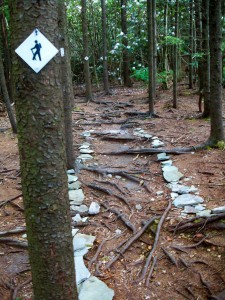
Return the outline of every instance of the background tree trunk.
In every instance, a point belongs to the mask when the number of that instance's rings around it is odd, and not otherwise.
[[[195,8],[195,20],[196,38],[196,50],[198,55],[197,57],[198,67],[197,71],[198,75],[198,83],[199,93],[203,88],[203,76],[202,59],[201,54],[202,56],[202,27],[201,8],[201,0],[194,0]]]
[[[210,63],[209,42],[209,0],[202,0],[202,44],[203,56],[202,60],[203,76],[203,85],[204,105],[204,109],[202,117],[206,118],[210,116]]]
[[[86,97],[87,101],[92,101],[93,99],[92,89],[91,78],[89,63],[89,45],[88,32],[87,13],[87,4],[86,0],[81,0],[82,11],[81,16],[82,14],[82,24],[83,44],[83,52],[84,72],[86,89]]]
[[[149,91],[148,90],[149,98],[149,115],[150,117],[154,116],[154,95],[155,97],[154,90],[155,90],[154,85],[154,78],[153,80],[154,75],[153,71],[154,71],[153,65],[154,55],[154,49],[153,45],[154,41],[154,36],[153,17],[153,5],[152,0],[147,0],[147,12],[148,32],[148,59],[149,83],[148,87]]]
[[[210,42],[210,71],[211,75],[210,80],[210,101],[211,123],[211,127],[210,136],[208,142],[211,145],[216,145],[218,141],[224,141],[224,133],[222,111],[222,52],[221,48],[222,42],[222,37],[221,20],[222,16],[221,11],[222,0],[210,0],[209,5],[209,20]]]
[[[173,108],[177,108],[177,89],[178,71],[178,45],[176,42],[173,46]],[[179,19],[179,4],[178,0],[176,0],[175,9],[175,37],[178,38]]]
[[[127,0],[121,0],[121,26],[123,34],[122,39],[123,49],[122,54],[123,52],[123,73],[124,85],[128,87],[132,86],[132,83],[130,78],[129,59],[129,55],[127,47],[128,46],[127,29],[127,12],[126,14],[127,6]]]
[[[77,299],[75,279],[75,274],[69,205],[67,185],[65,145],[64,137],[65,133],[64,124],[61,75],[61,58],[59,54],[53,59],[37,74],[19,57],[13,52],[13,90],[16,108],[18,127],[18,139],[20,158],[22,186],[30,260],[34,293],[34,300],[50,300],[54,299],[71,300]],[[36,1],[22,2],[18,0],[10,0],[12,49],[17,48],[30,34],[32,29],[38,28],[58,49],[61,33],[58,26],[59,18],[57,1]]]
[[[64,52],[62,59],[62,66],[61,64],[62,72],[62,76],[63,98],[64,109],[65,131],[66,150],[67,164],[67,168],[70,169],[74,168],[75,159],[73,147],[73,142],[72,119],[72,108],[74,100],[73,89],[72,78],[71,74],[70,53],[67,30],[67,22],[66,9],[63,0],[58,0],[59,18],[60,40],[60,48],[62,48]]]
[[[107,95],[110,94],[109,86],[108,73],[107,53],[107,37],[106,28],[107,24],[106,9],[106,5],[105,0],[101,0],[102,16],[102,42],[103,60],[103,80],[104,90]]]
[[[189,66],[188,70],[189,78],[189,89],[193,89],[193,58],[192,60],[193,52],[193,0],[189,0],[189,8],[190,12],[189,25]]]
[[[6,108],[8,114],[12,129],[13,133],[17,133],[17,128],[15,119],[10,101],[10,100],[6,83],[4,72],[4,68],[2,59],[1,46],[1,42],[0,45],[0,85],[2,92],[3,98]]]

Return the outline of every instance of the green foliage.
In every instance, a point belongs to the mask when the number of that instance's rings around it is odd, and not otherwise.
[[[164,44],[171,45],[171,46],[174,45],[181,45],[185,42],[181,39],[173,36],[166,36],[164,42]]]
[[[216,147],[221,150],[224,150],[225,148],[225,141],[218,141]]]
[[[148,69],[147,67],[143,67],[139,69],[135,69],[134,68],[133,73],[131,77],[136,78],[134,79],[140,80],[146,82],[148,82]]]

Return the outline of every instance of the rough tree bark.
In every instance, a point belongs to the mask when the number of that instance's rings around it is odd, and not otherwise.
[[[211,73],[210,82],[210,101],[211,123],[211,127],[210,136],[208,140],[208,144],[214,146],[220,141],[224,141],[224,132],[222,110],[222,52],[221,48],[222,44],[222,31],[221,24],[222,12],[221,14],[222,4],[223,0],[210,0],[209,5],[209,21],[210,43],[210,75]]]
[[[81,0],[81,5],[82,9],[81,13],[82,21],[82,25],[83,45],[83,52],[84,58],[83,56],[84,66],[84,72],[86,91],[86,97],[87,101],[92,101],[93,99],[92,89],[91,78],[89,63],[89,43],[88,32],[87,13],[87,1],[85,0]]]
[[[107,35],[106,28],[107,24],[106,9],[106,5],[105,0],[101,0],[102,16],[102,42],[103,60],[103,80],[104,90],[107,95],[110,94],[109,85],[108,72],[107,53]]]
[[[67,183],[64,132],[64,123],[61,74],[61,58],[59,54],[53,59],[37,74],[18,56],[13,51],[13,93],[15,101],[18,126],[18,139],[20,158],[22,186],[29,250],[34,296],[34,300],[50,300],[54,299],[71,300],[77,299],[73,251]],[[11,37],[12,49],[17,48],[30,34],[37,27],[58,49],[60,41],[60,31],[58,25],[59,18],[57,1],[32,1],[10,0]]]
[[[154,116],[154,107],[155,95],[154,90],[155,92],[154,82],[154,78],[153,80],[154,74],[154,69],[153,65],[154,55],[154,49],[153,45],[154,41],[154,36],[153,17],[153,5],[152,0],[147,0],[147,12],[148,32],[148,69],[149,75],[148,82],[148,86],[149,92],[148,90],[149,106],[149,116],[152,117]]]
[[[127,7],[127,0],[121,0],[121,26],[123,34],[122,38],[123,50],[123,73],[124,85],[128,87],[132,86],[132,83],[130,78],[129,59],[129,55],[127,47],[128,47],[127,30],[127,11],[126,13]]]
[[[177,89],[178,71],[178,45],[176,42],[173,46],[173,108],[177,108]],[[179,19],[179,2],[180,1],[176,0],[175,9],[175,37],[178,38]]]
[[[67,22],[66,9],[63,0],[58,0],[59,18],[60,40],[60,46],[64,51],[61,68],[62,72],[62,77],[63,99],[64,109],[65,131],[66,150],[67,164],[68,169],[74,168],[74,163],[75,159],[73,147],[73,142],[72,119],[72,108],[74,100],[73,87],[72,83],[71,68],[70,58],[69,43],[67,33]]]
[[[209,42],[209,0],[202,0],[202,44],[203,56],[202,60],[203,76],[203,85],[204,105],[204,110],[202,116],[204,118],[206,118],[210,116],[210,63]]]

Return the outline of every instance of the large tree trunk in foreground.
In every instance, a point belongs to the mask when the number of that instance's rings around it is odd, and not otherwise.
[[[64,132],[64,122],[61,77],[61,58],[59,54],[53,59],[37,74],[18,56],[14,52],[13,61],[13,78],[14,96],[16,107],[22,185],[30,260],[34,293],[34,300],[51,300],[55,299],[70,300],[77,300],[74,263],[67,183]],[[30,34],[33,29],[38,28],[58,49],[60,38],[60,31],[58,25],[59,18],[57,1],[33,1],[25,2],[18,0],[10,0],[11,20],[11,33],[12,49],[17,48]]]
[[[221,48],[222,44],[222,39],[221,20],[222,14],[221,12],[222,0],[210,0],[209,5],[209,20],[210,42],[210,75],[211,73],[210,82],[210,101],[211,123],[211,127],[210,136],[208,142],[211,145],[216,145],[220,141],[224,141],[224,133],[222,111],[222,52]]]

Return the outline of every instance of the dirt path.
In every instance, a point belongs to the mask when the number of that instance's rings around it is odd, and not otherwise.
[[[139,281],[147,257],[154,247],[154,242],[157,236],[157,224],[171,201],[171,192],[163,178],[161,167],[156,154],[108,155],[108,152],[126,149],[145,148],[151,147],[151,139],[138,137],[133,135],[137,128],[141,128],[147,134],[156,136],[164,143],[166,148],[193,146],[205,141],[209,135],[210,125],[208,120],[197,119],[197,96],[186,91],[180,92],[179,99],[179,111],[171,108],[171,96],[169,92],[160,94],[156,104],[156,112],[160,118],[150,119],[136,113],[147,112],[146,91],[138,87],[127,89],[118,87],[113,89],[114,95],[105,97],[102,93],[96,93],[96,100],[104,102],[100,104],[92,103],[84,104],[81,95],[76,95],[76,107],[73,113],[74,144],[76,156],[80,156],[79,147],[86,140],[94,151],[93,159],[85,162],[86,169],[79,170],[79,176],[85,196],[84,204],[89,205],[93,201],[102,203],[115,210],[110,212],[103,207],[98,215],[89,217],[90,224],[80,229],[83,233],[95,235],[96,241],[86,258],[86,266],[94,256],[100,244],[102,247],[97,258],[92,265],[91,272],[102,280],[115,291],[115,300],[140,299],[208,299],[211,293],[215,295],[225,289],[225,250],[224,230],[211,229],[207,227],[174,234],[169,229],[174,225],[185,219],[181,217],[181,210],[172,205],[163,223],[153,255],[157,259],[147,288],[146,279],[149,273],[149,267],[143,280]],[[195,185],[199,190],[199,194],[204,200],[207,208],[211,209],[215,207],[224,205],[225,151],[211,149],[191,154],[171,155],[174,164],[185,177],[180,181],[188,186]],[[20,181],[17,142],[10,130],[0,132],[0,218],[1,232],[24,226],[23,210]],[[0,245],[0,299],[11,299],[13,293],[24,300],[32,299],[29,266],[26,248],[11,246],[2,241]],[[135,227],[136,232],[142,228],[145,221],[153,217],[157,217],[150,227],[123,253],[119,255],[124,248],[120,244],[134,235],[129,225]],[[25,241],[22,233],[4,236]],[[5,117],[0,117],[0,128],[9,127]],[[197,246],[185,249],[173,249],[174,245],[182,247],[199,243]],[[90,137],[83,138],[82,133],[92,130]],[[117,255],[118,259],[110,268],[106,268]],[[115,213],[123,213],[125,224]],[[17,196],[18,198],[2,205],[4,201]],[[24,287],[19,285],[26,283]]]

